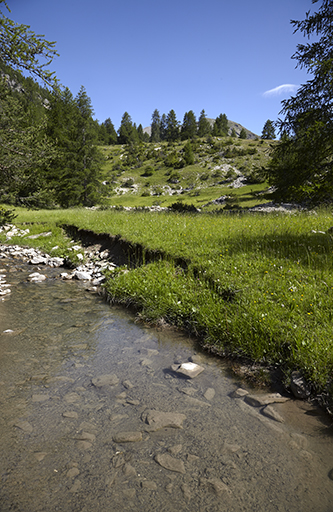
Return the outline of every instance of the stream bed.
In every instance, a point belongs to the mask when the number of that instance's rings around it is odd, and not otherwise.
[[[0,510],[26,512],[93,512],[152,511],[231,512],[249,511],[328,512],[333,511],[333,444],[331,419],[306,402],[291,400],[271,405],[280,421],[264,416],[262,408],[249,405],[243,397],[235,397],[235,391],[240,387],[251,394],[266,396],[268,392],[248,389],[232,376],[222,360],[200,352],[194,342],[185,335],[168,330],[159,331],[137,325],[127,311],[109,305],[100,297],[88,291],[85,283],[59,280],[60,269],[44,268],[40,271],[48,277],[41,283],[27,282],[27,276],[35,270],[22,261],[2,259],[0,263],[0,271],[11,285],[12,292],[0,301]],[[190,359],[199,363],[205,370],[193,380],[170,371],[170,365],[184,363]]]

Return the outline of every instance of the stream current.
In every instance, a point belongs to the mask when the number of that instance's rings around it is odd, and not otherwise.
[[[259,408],[251,407],[241,398],[233,398],[232,394],[241,384],[230,375],[222,360],[200,353],[200,364],[205,370],[194,379],[185,379],[169,371],[171,364],[185,362],[198,353],[197,347],[187,336],[166,330],[160,332],[137,325],[127,312],[107,304],[99,297],[87,291],[84,283],[59,281],[59,269],[44,268],[41,272],[49,278],[41,283],[28,283],[27,278],[34,270],[22,261],[0,260],[0,269],[13,289],[0,303],[0,511],[55,512],[189,511],[193,512],[248,511],[333,512],[333,440],[330,420],[307,403],[295,400],[273,405],[284,421],[280,423],[262,415]],[[147,411],[183,414],[179,429],[166,424],[155,430],[146,423]],[[250,389],[250,393],[265,393]],[[106,374],[109,380],[103,385]]]

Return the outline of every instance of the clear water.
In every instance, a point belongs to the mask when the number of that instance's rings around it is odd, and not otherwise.
[[[0,270],[6,272],[8,282],[13,284],[12,292],[0,305],[0,510],[26,512],[49,511],[107,512],[114,511],[277,511],[333,511],[333,481],[328,477],[333,465],[332,431],[329,420],[305,403],[296,401],[274,405],[286,422],[278,423],[265,417],[242,400],[229,396],[240,385],[227,371],[222,361],[201,353],[204,372],[192,380],[176,377],[167,370],[175,361],[184,362],[198,350],[186,336],[167,331],[160,332],[138,326],[127,312],[107,305],[102,299],[85,290],[86,284],[58,280],[59,269],[42,269],[50,278],[41,284],[27,283],[26,276],[35,270],[19,262],[0,260]],[[148,432],[142,416],[147,409],[181,413],[186,416],[182,429],[163,428],[155,432]],[[166,469],[155,461],[157,454],[169,454],[178,469],[179,460],[183,464],[181,472]],[[119,380],[116,385],[98,388],[92,384],[92,379],[107,374],[115,374]],[[114,436],[129,431],[143,434],[140,442],[115,443]],[[8,329],[14,330],[12,334],[2,332]]]

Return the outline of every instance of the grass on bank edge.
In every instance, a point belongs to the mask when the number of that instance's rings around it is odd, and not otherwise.
[[[333,224],[332,213],[326,210],[310,213],[303,212],[292,215],[256,215],[250,214],[229,216],[162,214],[131,212],[90,211],[77,209],[68,211],[36,212],[18,211],[18,222],[34,222],[33,229],[38,231],[58,230],[57,223],[68,223],[97,232],[107,232],[150,249],[164,251],[164,257],[159,261],[143,265],[124,273],[109,274],[106,288],[112,299],[126,305],[134,305],[142,319],[154,323],[161,319],[188,330],[199,337],[204,344],[223,354],[246,357],[259,363],[281,367],[286,377],[297,368],[312,384],[316,392],[324,391],[333,396],[332,381],[333,359],[332,342],[333,246],[332,237],[327,231]],[[174,262],[178,257],[189,262],[185,270],[176,266]],[[45,239],[33,240],[35,246],[42,243],[45,251]],[[12,243],[26,244],[26,240],[12,239]],[[35,224],[42,221],[48,223],[43,225]]]

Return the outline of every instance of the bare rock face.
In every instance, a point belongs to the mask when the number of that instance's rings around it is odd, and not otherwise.
[[[165,453],[163,454],[157,454],[155,457],[155,461],[161,466],[171,471],[180,473],[185,474],[185,469],[184,462],[180,460],[170,456],[169,454]]]
[[[146,431],[153,432],[163,428],[174,428],[181,429],[183,421],[187,418],[185,415],[180,413],[164,412],[153,410],[147,410],[142,413],[141,419],[147,424]]]

